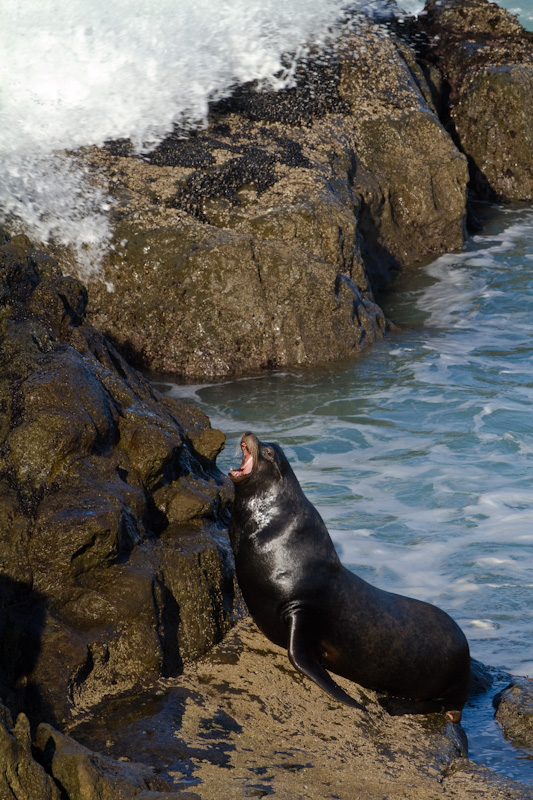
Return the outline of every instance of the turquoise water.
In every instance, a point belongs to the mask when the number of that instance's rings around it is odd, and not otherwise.
[[[227,447],[217,461],[224,472],[241,460],[235,452],[242,431],[251,429],[262,439],[279,442],[284,448],[307,495],[321,511],[344,564],[375,585],[433,602],[448,611],[466,631],[474,658],[510,673],[533,676],[533,494],[532,490],[533,446],[533,209],[511,210],[487,209],[483,233],[470,239],[462,253],[450,254],[399,278],[385,308],[389,316],[403,328],[354,361],[315,369],[299,369],[206,386],[169,386],[174,397],[196,403],[228,435]],[[503,753],[505,747],[497,730],[485,732],[491,744],[473,735],[480,717],[466,715],[472,756],[484,759],[475,746]],[[516,776],[533,780],[529,762],[522,763]]]
[[[528,30],[533,30],[533,0],[499,0],[496,4],[506,9],[511,13],[517,16],[523,26]],[[419,0],[398,0],[398,5],[410,14],[418,14],[424,8],[424,3]]]
[[[497,4],[511,12],[513,14],[517,16],[523,26],[528,30],[533,30],[533,0],[522,0],[514,3],[513,0],[501,0]]]

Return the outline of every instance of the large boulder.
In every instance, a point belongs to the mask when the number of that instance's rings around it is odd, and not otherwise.
[[[388,283],[392,271],[434,254],[460,247],[463,243],[467,176],[466,162],[444,130],[429,102],[430,92],[411,50],[371,23],[362,21],[326,54],[317,55],[299,68],[295,87],[275,93],[246,86],[211,108],[208,127],[186,137],[179,130],[141,160],[124,141],[91,152],[91,161],[106,173],[114,200],[114,247],[89,285],[89,317],[134,364],[195,378],[232,375],[274,367],[322,362],[354,355],[383,335],[388,323],[375,301],[374,291]]]
[[[485,199],[504,201],[527,201],[533,199],[533,107],[531,100],[533,93],[533,34],[524,30],[516,18],[504,9],[487,0],[429,0],[420,19],[421,28],[427,37],[424,53],[426,59],[438,67],[444,79],[444,112],[450,128],[463,152],[468,156],[474,189],[477,195]]]
[[[232,555],[224,532],[232,486],[213,463],[225,440],[221,433],[212,429],[205,415],[159,394],[141,375],[132,369],[102,335],[85,322],[86,291],[77,280],[63,277],[56,264],[38,254],[24,237],[16,237],[0,247],[1,274],[0,289],[0,540],[2,544],[0,586],[0,635],[2,640],[0,690],[13,708],[31,707],[32,713],[60,721],[115,694],[181,671],[184,659],[198,656],[220,638],[231,622],[235,588]]]

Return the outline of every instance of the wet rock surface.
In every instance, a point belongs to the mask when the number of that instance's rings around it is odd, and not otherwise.
[[[19,715],[14,726],[11,715],[7,708],[0,703],[0,798],[7,800],[60,800],[61,796],[59,787],[47,772],[34,758],[32,750],[32,743],[28,718],[23,714]]]
[[[387,283],[395,270],[431,255],[460,247],[464,237],[467,165],[428,103],[429,90],[412,50],[363,20],[327,53],[301,65],[294,88],[279,92],[258,91],[249,85],[211,108],[208,127],[185,138],[179,130],[143,159],[133,156],[125,143],[112,143],[107,149],[91,152],[90,157],[105,173],[115,200],[115,249],[104,265],[104,280],[91,280],[89,313],[92,321],[137,365],[192,377],[233,375],[286,365],[325,362],[356,354],[382,336],[388,324],[373,294]]]
[[[389,716],[380,705],[376,693],[350,684],[364,707],[361,712],[337,703],[292,668],[285,652],[269,643],[248,618],[244,618],[203,658],[186,666],[180,678],[161,680],[148,691],[103,703],[95,714],[71,723],[67,734],[46,723],[39,725],[31,749],[27,719],[22,714],[14,727],[8,711],[0,706],[0,797],[21,800],[197,800],[275,796],[285,800],[326,800],[439,799],[531,800],[533,790],[468,760],[465,734],[461,727],[447,722],[442,714],[419,716]]]
[[[84,318],[85,290],[77,281],[62,276],[56,264],[33,249],[26,238],[14,238],[2,246],[1,324],[2,472],[1,676],[3,701],[16,713],[0,708],[0,798],[23,800],[178,800],[264,796],[318,798],[436,798],[440,797],[531,798],[532,791],[468,761],[464,733],[441,715],[391,717],[380,707],[376,694],[359,688],[358,696],[366,711],[356,712],[338,704],[294,672],[285,652],[269,644],[246,618],[228,633],[236,609],[233,570],[223,526],[229,498],[227,482],[212,462],[223,441],[204,416],[158,394]],[[482,689],[487,676],[478,666],[475,686]],[[205,655],[225,633],[220,645]]]
[[[79,723],[70,733],[87,747],[116,758],[126,753],[133,762],[151,763],[159,776],[173,783],[178,791],[189,790],[204,800],[219,798],[267,797],[352,800],[356,798],[380,800],[384,797],[433,800],[439,798],[532,798],[532,791],[467,760],[465,735],[460,726],[447,723],[441,713],[424,716],[390,716],[382,709],[374,692],[343,682],[358,697],[366,711],[358,711],[335,702],[311,682],[294,671],[284,651],[269,643],[248,618],[242,620],[208,656],[188,666],[179,680],[160,684],[151,695],[134,698],[127,704],[119,700],[102,709],[101,719]]]
[[[533,111],[531,100],[533,89],[533,34],[524,30],[518,21],[509,12],[486,0],[448,0],[444,3],[430,0],[420,18],[422,30],[428,38],[424,53],[426,59],[438,67],[443,79],[443,112],[449,127],[461,149],[468,156],[474,192],[482,198],[507,202],[531,200],[533,196]]]
[[[496,718],[501,725],[505,736],[517,747],[533,750],[533,682],[525,678],[514,678],[512,682],[501,692],[495,697],[494,702],[496,709]]]
[[[104,148],[87,148],[80,156],[111,199],[114,240],[99,273],[89,278],[89,318],[131,363],[153,372],[168,372],[196,380],[255,373],[274,367],[321,363],[355,356],[385,334],[390,325],[375,299],[396,271],[443,252],[461,248],[466,233],[467,187],[474,198],[516,202],[533,197],[532,123],[533,39],[508,12],[485,0],[429,2],[418,22],[379,24],[355,17],[324,52],[314,52],[297,67],[294,86],[274,93],[248,84],[210,107],[206,128],[192,132],[176,129],[150,153],[136,154],[128,141],[109,142]],[[65,271],[76,274],[74,255],[55,249]]]
[[[160,395],[130,367],[102,335],[84,321],[87,294],[80,282],[63,276],[55,263],[33,249],[26,237],[15,237],[0,247],[0,401],[2,410],[0,440],[0,604],[1,614],[0,694],[14,708],[27,708],[51,721],[62,721],[76,711],[164,675],[178,674],[186,658],[197,657],[221,637],[231,623],[234,595],[233,563],[224,527],[231,495],[229,481],[217,469],[213,460],[225,440],[221,432],[213,430],[205,416]]]

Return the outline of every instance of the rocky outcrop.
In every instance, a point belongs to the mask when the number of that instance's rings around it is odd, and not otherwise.
[[[299,69],[296,87],[275,93],[243,87],[229,99],[212,107],[208,127],[185,138],[178,131],[144,159],[133,156],[126,143],[113,143],[105,150],[91,152],[92,161],[105,171],[115,202],[115,248],[104,264],[103,275],[89,284],[90,318],[132,362],[148,368],[193,377],[232,375],[293,364],[311,364],[352,356],[382,336],[388,324],[374,298],[374,290],[387,284],[393,270],[440,252],[460,247],[463,242],[467,175],[466,163],[441,125],[428,100],[430,92],[412,51],[367,21],[362,21],[324,57],[317,56]]]
[[[356,797],[368,800],[439,800],[444,796],[491,800],[531,800],[533,791],[468,760],[466,738],[460,726],[445,722],[444,715],[412,716],[388,716],[374,692],[350,684],[365,710],[355,710],[337,703],[292,668],[285,652],[269,643],[249,619],[243,619],[199,663],[187,665],[179,679],[160,682],[151,691],[108,702],[94,717],[76,722],[67,736],[46,722],[38,726],[32,747],[27,719],[21,714],[14,727],[9,712],[0,705],[0,798],[12,800],[184,800],[274,796],[283,800],[294,798],[352,800]],[[477,664],[475,691],[487,685],[487,670]]]
[[[474,164],[474,146],[467,142],[457,110],[489,70],[485,62],[451,73],[451,49],[419,66],[409,45],[362,21],[327,58],[302,64],[295,88],[274,94],[245,87],[212,109],[208,128],[184,139],[178,131],[146,158],[135,157],[124,141],[87,154],[106,172],[115,200],[115,243],[100,279],[86,289],[19,236],[0,247],[0,694],[15,716],[0,706],[0,797],[18,800],[153,800],[276,795],[280,798],[442,798],[531,798],[532,792],[468,761],[463,732],[438,716],[389,718],[372,692],[359,690],[366,713],[341,707],[293,672],[285,654],[269,644],[246,620],[227,635],[234,616],[235,590],[232,559],[224,532],[231,489],[213,462],[224,440],[203,415],[158,394],[86,318],[87,313],[137,364],[190,376],[228,375],[275,366],[323,361],[355,354],[382,335],[388,325],[373,296],[401,266],[462,245],[467,177],[466,162],[436,115],[438,109]],[[463,3],[469,29],[486,30],[490,3]],[[476,180],[495,196],[507,197],[487,171],[499,151],[493,150]],[[428,22],[445,9],[460,16],[457,3],[431,4]],[[519,38],[520,68],[528,68],[528,38]],[[507,44],[497,70],[517,60]],[[473,53],[487,48],[462,31]],[[39,726],[33,740],[23,708]],[[528,142],[516,123],[509,139]],[[191,666],[225,635],[221,645]]]
[[[86,291],[78,281],[62,276],[56,264],[35,251],[24,237],[16,237],[0,248],[1,269],[0,296],[0,530],[1,552],[0,595],[2,650],[0,657],[0,692],[13,708],[29,708],[51,720],[61,720],[110,696],[179,672],[185,659],[198,656],[221,637],[231,622],[234,595],[233,560],[223,531],[232,488],[213,462],[225,439],[202,414],[163,397],[130,367],[101,334],[85,322]]]
[[[533,196],[533,108],[531,102],[533,91],[533,34],[525,31],[517,20],[505,10],[487,0],[445,0],[429,0],[420,18],[421,29],[428,38],[423,54],[429,62],[437,66],[444,80],[443,110],[451,130],[462,151],[468,156],[474,192],[482,198],[507,202],[531,200]]]
[[[57,785],[61,787],[63,797],[69,800],[156,800],[200,800],[198,795],[187,792],[174,792],[172,782],[159,776],[152,767],[132,762],[126,758],[122,761],[109,758],[83,747],[71,737],[62,734],[49,725],[41,724],[37,731],[36,748]]]
[[[116,759],[125,754],[134,763],[145,758],[161,777],[170,777],[176,790],[187,790],[204,799],[276,796],[281,800],[323,800],[364,798],[368,800],[438,800],[449,797],[495,800],[531,800],[533,791],[468,760],[466,738],[460,726],[445,723],[444,715],[412,716],[391,716],[382,709],[374,692],[339,680],[362,704],[365,710],[355,710],[336,702],[292,668],[285,651],[270,644],[249,620],[243,620],[201,661],[184,672],[179,681],[161,688],[156,699],[131,698],[127,704],[120,700],[103,710],[99,719],[76,725],[71,734],[85,745]]]
[[[525,678],[514,678],[512,682],[501,692],[496,696],[494,703],[496,710],[496,718],[501,725],[505,736],[517,747],[533,749],[533,682]]]
[[[89,280],[89,318],[133,364],[152,370],[198,379],[237,375],[277,367],[325,362],[354,356],[380,338],[390,325],[376,302],[376,291],[386,286],[397,269],[463,246],[468,178],[474,196],[505,201],[528,200],[533,196],[533,158],[531,94],[533,78],[532,38],[511,15],[487,0],[430,2],[418,23],[389,29],[355,16],[326,52],[312,54],[296,71],[294,87],[276,92],[243,85],[230,97],[211,106],[206,129],[190,132],[177,130],[151,152],[139,157],[126,140],[85,150],[86,163],[111,197],[114,240],[99,274]],[[56,247],[62,266],[74,275],[78,265]]]
[[[61,795],[59,787],[47,772],[34,758],[32,750],[32,744],[28,719],[23,713],[19,715],[14,726],[10,713],[6,707],[0,704],[0,799],[5,800],[61,800]]]
[[[178,791],[171,781],[158,775],[152,767],[131,762],[127,759],[115,760],[87,749],[70,737],[64,735],[48,724],[39,725],[34,744],[31,737],[29,721],[24,713],[19,715],[14,725],[9,711],[0,703],[0,800],[134,800],[199,800],[198,795],[188,792]]]

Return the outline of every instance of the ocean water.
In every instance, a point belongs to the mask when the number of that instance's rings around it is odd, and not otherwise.
[[[269,374],[205,386],[167,384],[163,387],[178,399],[197,404],[229,438],[217,464],[225,471],[241,462],[236,449],[243,431],[252,430],[263,440],[281,443],[307,495],[323,515],[344,565],[375,585],[437,604],[455,618],[468,636],[473,657],[492,667],[513,674],[533,677],[533,440],[533,208],[509,210],[486,207],[484,231],[468,241],[463,252],[444,255],[425,267],[401,276],[391,293],[385,311],[403,330],[388,336],[354,362]],[[472,757],[512,776],[533,783],[531,754],[514,750],[500,735],[488,696],[464,714]]]
[[[102,256],[113,241],[110,217],[113,201],[104,177],[94,173],[83,149],[115,138],[129,138],[140,154],[155,145],[177,124],[183,127],[204,125],[209,101],[225,95],[238,83],[253,80],[277,87],[290,85],[296,61],[304,56],[310,45],[327,41],[345,17],[345,8],[355,9],[379,20],[390,12],[387,0],[272,0],[160,0],[155,4],[145,0],[114,0],[112,4],[99,0],[3,0],[0,33],[0,221],[9,220],[10,230],[27,232],[34,241],[71,245],[76,255],[79,276],[85,277],[98,271]],[[528,26],[533,21],[533,0],[512,8]],[[418,0],[403,0],[400,4],[407,13],[417,13],[423,6]]]

